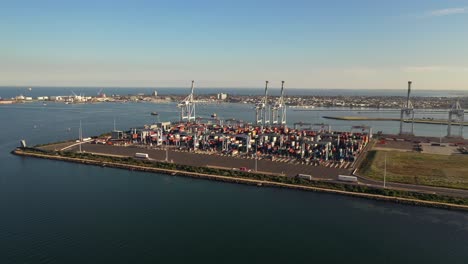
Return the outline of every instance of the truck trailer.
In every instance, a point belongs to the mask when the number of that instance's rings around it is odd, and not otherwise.
[[[146,153],[135,153],[135,157],[138,158],[145,159],[149,159],[149,155]]]
[[[307,174],[298,174],[297,177],[303,179],[305,179],[310,181],[312,180],[312,176]]]
[[[358,180],[356,176],[350,176],[342,175],[338,175],[338,179],[339,181],[354,182],[358,182]]]

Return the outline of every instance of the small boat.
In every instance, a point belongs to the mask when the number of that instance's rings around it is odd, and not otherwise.
[[[212,118],[216,118],[217,116],[216,112],[215,114],[214,112],[211,116]]]
[[[151,112],[151,115],[156,116],[160,114],[157,112]]]

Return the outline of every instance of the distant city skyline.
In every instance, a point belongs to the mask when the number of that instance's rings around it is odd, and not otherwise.
[[[44,0],[40,1],[6,1],[0,10],[0,31],[2,38],[0,45],[0,86],[79,86],[102,87],[188,87],[192,78],[198,87],[233,87],[246,88],[262,86],[266,79],[274,85],[285,79],[287,88],[362,89],[402,89],[410,79],[418,90],[468,90],[468,0],[429,1],[425,0],[404,1],[398,0],[385,2],[368,0],[344,1],[308,1],[304,0],[278,1],[273,0],[201,1],[74,1]]]

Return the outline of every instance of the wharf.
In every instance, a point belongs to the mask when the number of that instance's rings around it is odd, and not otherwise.
[[[244,178],[229,176],[225,176],[210,174],[167,169],[156,168],[144,166],[139,166],[115,162],[107,162],[91,159],[74,158],[57,155],[43,154],[24,151],[20,149],[16,149],[12,153],[16,155],[65,161],[92,165],[109,167],[141,171],[161,173],[213,180],[219,181],[236,183],[260,186],[264,186],[286,188],[308,191],[320,192],[344,195],[370,199],[401,203],[407,204],[449,209],[462,210],[468,210],[468,205],[464,204],[457,204],[440,201],[423,200],[412,197],[404,197],[390,196],[381,194],[365,192],[365,189],[359,189],[353,191],[343,190],[346,185],[342,185],[342,187],[338,189],[325,187],[296,184],[285,183],[273,181]]]
[[[168,150],[168,160],[178,164],[193,166],[211,167],[239,168],[244,167],[253,170],[255,165],[255,159],[227,156],[222,156],[205,152],[193,152]],[[341,174],[346,175],[350,173],[350,169],[326,167],[327,166],[315,166],[292,162],[293,163],[274,161],[260,158],[257,162],[257,170],[271,174],[282,174],[291,177],[301,174],[309,174],[318,179],[336,179]],[[82,151],[89,153],[134,157],[136,153],[148,153],[151,160],[161,161],[165,160],[166,155],[166,151],[162,149],[114,146],[86,143],[82,145]],[[77,147],[69,149],[75,152]]]

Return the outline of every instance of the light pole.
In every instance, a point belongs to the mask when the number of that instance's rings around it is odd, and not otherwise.
[[[256,141],[255,156],[255,170],[257,173],[257,169],[258,163],[257,165],[258,161],[258,154],[257,156],[258,150],[257,152],[258,145],[258,141]]]
[[[166,154],[165,161],[168,162],[168,141],[166,138]]]
[[[443,126],[442,121],[440,124],[440,132],[439,143],[441,146],[442,142],[442,135],[443,131],[442,133],[443,128],[442,130]]]
[[[387,153],[385,153],[384,166],[384,176],[383,187],[386,188],[386,178],[387,162]]]
[[[81,147],[82,141],[82,123],[80,119],[79,134],[79,150],[80,154],[82,151],[82,145]]]

